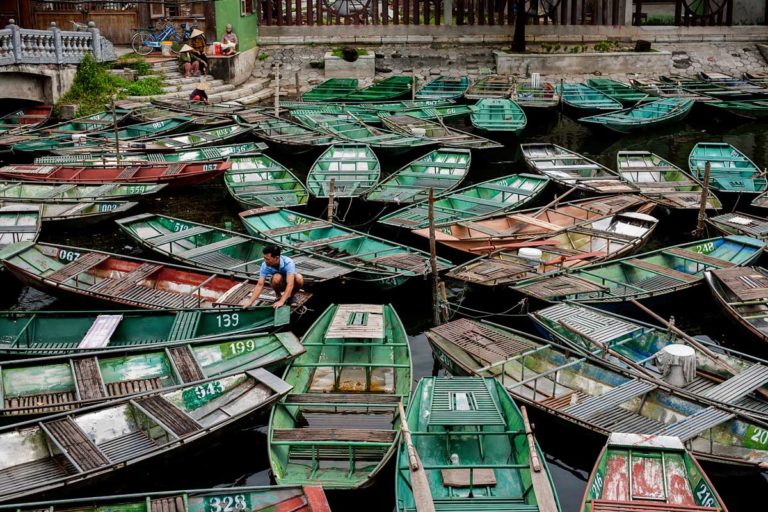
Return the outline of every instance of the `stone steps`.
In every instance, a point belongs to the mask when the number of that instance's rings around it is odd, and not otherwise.
[[[217,103],[235,101],[242,104],[242,100],[259,93],[264,90],[268,80],[264,79],[257,79],[255,80],[247,81],[235,89],[222,93],[216,92],[212,94],[209,90],[209,98],[212,102]]]
[[[175,81],[170,82],[171,85],[167,85],[163,88],[166,93],[181,92],[185,91],[190,92],[196,88],[201,79],[197,78],[193,80],[186,80],[181,82]],[[223,80],[210,79],[206,81],[211,89],[224,85]],[[165,83],[168,84],[167,80]]]

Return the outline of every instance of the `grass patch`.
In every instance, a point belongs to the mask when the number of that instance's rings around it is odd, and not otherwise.
[[[655,26],[670,26],[675,25],[675,19],[674,15],[655,15],[651,16],[649,15],[646,20],[642,21],[642,25]]]
[[[126,86],[123,88],[127,96],[149,96],[161,94],[165,92],[163,88],[164,86],[163,80],[159,77],[154,76],[131,82],[126,82]]]
[[[135,70],[139,76],[143,76],[151,74],[151,65],[145,61],[144,57],[134,54],[127,54],[120,57],[113,67],[114,68],[127,68]]]

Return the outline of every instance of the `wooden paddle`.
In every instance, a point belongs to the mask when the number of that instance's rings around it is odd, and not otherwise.
[[[531,424],[528,419],[527,411],[525,406],[520,406],[525,432],[528,441],[531,471],[531,481],[540,512],[555,512],[559,510],[556,499],[553,492],[552,483],[547,472],[540,462]]]
[[[412,442],[411,435],[407,422],[404,408],[401,400],[398,405],[400,418],[400,427],[407,447],[408,457],[408,463],[411,479],[411,486],[415,505],[417,512],[435,512],[434,503],[432,497],[428,480],[415,447]]]

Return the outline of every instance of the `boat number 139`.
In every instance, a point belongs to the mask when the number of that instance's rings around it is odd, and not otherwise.
[[[221,314],[216,316],[217,322],[219,328],[223,327],[225,328],[236,327],[239,323],[239,313],[234,313],[232,314]]]
[[[209,499],[209,508],[208,512],[231,512],[243,510],[247,508],[246,500],[244,495],[231,496],[213,497]]]

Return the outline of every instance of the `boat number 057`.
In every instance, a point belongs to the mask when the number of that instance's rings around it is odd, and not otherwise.
[[[217,164],[215,163],[210,163],[208,164],[204,164],[203,166],[203,170],[204,172],[216,170],[217,166]]]
[[[65,261],[70,262],[74,261],[80,257],[81,253],[76,251],[67,250],[61,249],[58,256],[61,261]]]
[[[208,500],[210,508],[208,512],[231,512],[245,510],[247,507],[246,499],[244,495],[231,496],[213,497]]]
[[[215,381],[210,383],[203,385],[198,386],[194,388],[194,393],[198,399],[203,399],[211,396],[220,394],[224,391],[219,381]]]
[[[224,327],[225,328],[235,327],[239,325],[239,313],[233,313],[231,314],[220,314],[216,316],[218,328]]]

